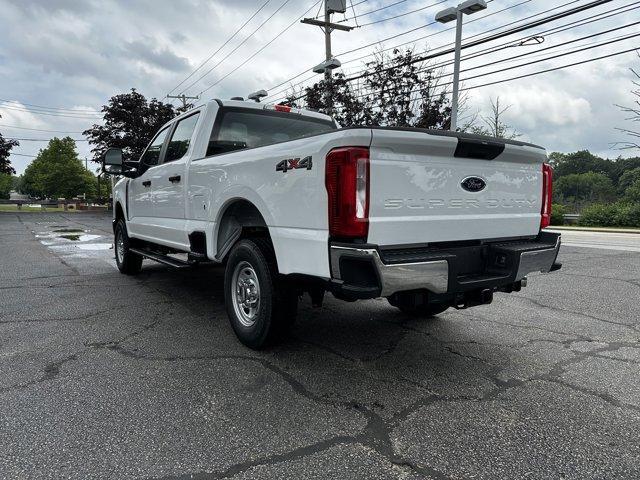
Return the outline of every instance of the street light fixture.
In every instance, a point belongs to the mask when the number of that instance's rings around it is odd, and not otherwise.
[[[455,7],[451,7],[441,11],[436,14],[435,20],[443,24],[456,20],[457,24],[456,29],[455,56],[454,65],[453,91],[451,120],[451,130],[456,132],[457,126],[458,109],[459,97],[459,79],[463,16],[464,14],[469,15],[488,8],[484,0],[468,0]]]
[[[318,65],[313,68],[313,73],[324,73],[331,70],[341,67],[341,62],[336,58],[334,57],[324,61]]]

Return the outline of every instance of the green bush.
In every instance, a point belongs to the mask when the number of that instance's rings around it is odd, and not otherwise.
[[[580,216],[579,225],[597,227],[640,227],[640,204],[636,203],[620,202],[608,204],[594,204],[587,207],[582,211]]]
[[[564,215],[568,213],[568,209],[564,205],[558,204],[552,204],[552,208],[551,225],[564,225]]]
[[[623,227],[640,227],[640,203],[618,203],[618,210],[616,216],[616,225]]]

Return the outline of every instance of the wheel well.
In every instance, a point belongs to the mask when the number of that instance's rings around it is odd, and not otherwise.
[[[115,228],[115,222],[116,224],[119,219],[125,219],[123,208],[119,202],[117,202],[115,206],[115,215],[114,230]]]
[[[268,228],[266,223],[256,206],[246,200],[239,199],[228,205],[220,219],[216,241],[216,258],[221,261],[224,259],[238,239],[253,236],[265,236],[270,238]]]

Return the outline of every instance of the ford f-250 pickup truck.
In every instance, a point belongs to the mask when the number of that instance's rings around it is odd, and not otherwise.
[[[421,316],[437,315],[450,307],[465,308],[492,302],[494,292],[519,292],[530,272],[549,272],[561,267],[556,261],[561,236],[542,230],[550,224],[552,175],[543,147],[525,143],[445,131],[374,127],[340,128],[330,116],[280,105],[266,105],[252,102],[213,100],[175,118],[160,129],[138,161],[123,160],[122,150],[110,149],[103,155],[103,171],[122,176],[113,190],[115,254],[118,269],[125,274],[138,274],[144,257],[180,268],[204,261],[225,264],[224,286],[226,310],[235,333],[247,347],[262,348],[294,322],[299,298],[307,291],[314,305],[320,305],[326,291],[346,301],[383,297],[406,314]]]

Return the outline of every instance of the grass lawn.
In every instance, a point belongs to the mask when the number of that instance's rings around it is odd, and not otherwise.
[[[64,208],[56,207],[46,207],[46,210],[43,210],[40,206],[36,207],[30,207],[24,204],[20,210],[18,210],[17,205],[7,204],[3,204],[5,205],[0,204],[0,212],[32,212],[36,213],[39,212],[60,212],[64,211]],[[68,212],[75,212],[75,210],[68,210]]]

